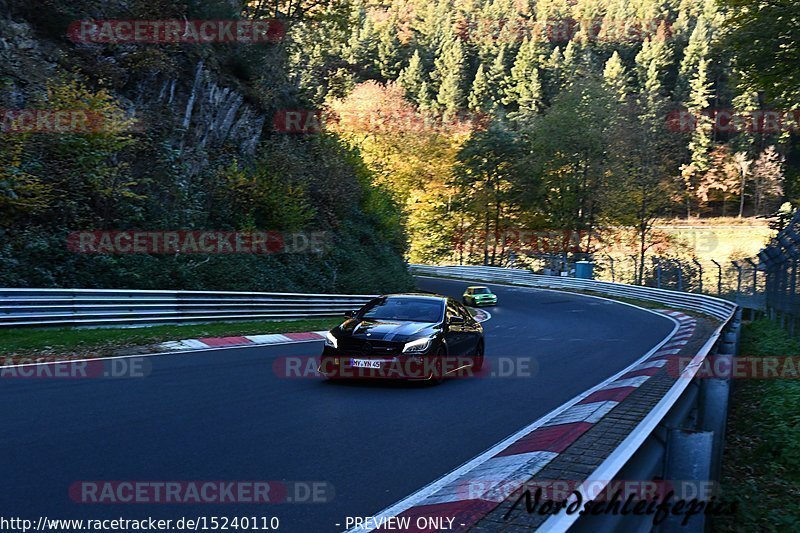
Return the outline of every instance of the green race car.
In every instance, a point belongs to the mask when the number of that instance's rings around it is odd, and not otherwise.
[[[490,289],[484,286],[469,286],[461,297],[464,304],[476,307],[484,305],[497,305],[497,296],[492,293]]]

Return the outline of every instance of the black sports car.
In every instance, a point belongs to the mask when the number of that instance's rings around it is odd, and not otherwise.
[[[440,295],[409,293],[382,296],[374,299],[357,312],[346,312],[347,320],[327,333],[319,371],[328,378],[392,378],[438,382],[448,377],[465,376],[482,369],[484,357],[484,341],[483,328],[459,301]]]

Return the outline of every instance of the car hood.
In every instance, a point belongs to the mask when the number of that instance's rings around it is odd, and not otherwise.
[[[340,329],[345,335],[361,339],[393,341],[404,342],[410,339],[422,337],[433,334],[438,329],[436,323],[423,322],[358,319],[351,319],[340,325]]]

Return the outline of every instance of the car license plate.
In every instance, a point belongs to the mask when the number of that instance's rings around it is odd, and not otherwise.
[[[351,359],[351,366],[357,368],[380,368],[381,361],[379,360],[355,359]]]

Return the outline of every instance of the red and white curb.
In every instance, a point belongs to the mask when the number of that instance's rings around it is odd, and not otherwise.
[[[389,517],[396,517],[409,526],[403,531],[429,531],[416,526],[418,518],[453,520],[450,531],[463,531],[470,528],[559,455],[624,399],[664,366],[668,357],[678,353],[691,337],[696,326],[696,319],[676,311],[659,311],[676,323],[672,333],[636,362],[621,372],[565,404],[453,471],[379,513],[370,522],[374,526],[351,528],[348,533],[388,530],[375,524],[384,524]],[[431,523],[420,519],[419,524]]]
[[[194,339],[187,339],[162,343],[155,346],[155,348],[167,351],[202,350],[202,349],[276,344],[285,344],[323,340],[327,331],[256,335],[225,337],[214,337]]]

